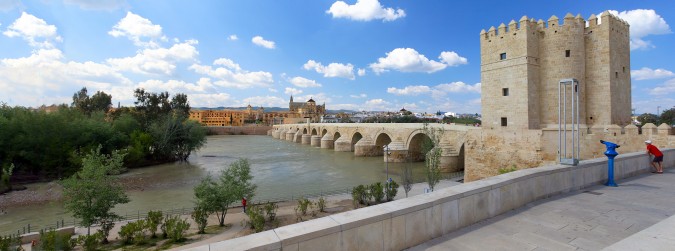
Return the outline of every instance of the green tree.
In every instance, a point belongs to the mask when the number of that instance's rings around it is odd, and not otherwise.
[[[63,188],[64,206],[68,212],[72,213],[74,217],[80,220],[79,225],[87,228],[87,235],[89,235],[91,226],[109,220],[119,219],[118,215],[111,211],[117,204],[129,203],[129,199],[125,193],[121,185],[116,182],[116,177],[106,175],[121,166],[123,157],[123,154],[114,154],[111,156],[104,156],[98,150],[92,151],[82,158],[82,169],[71,177],[62,182]]]
[[[80,91],[76,92],[73,96],[73,101],[71,105],[84,114],[89,115],[94,112],[98,111],[103,112],[107,112],[112,105],[111,100],[112,100],[112,96],[98,90],[92,97],[89,97],[87,88],[83,87]]]
[[[444,134],[443,128],[437,127],[432,127],[427,123],[425,123],[423,129],[423,130],[428,137],[423,141],[422,146],[423,153],[425,153],[425,171],[427,178],[427,182],[432,192],[435,186],[439,183],[441,178],[440,167],[440,157],[442,153],[442,148],[440,148],[440,142]]]
[[[220,226],[224,226],[224,219],[231,204],[240,200],[245,197],[250,201],[255,194],[257,186],[252,183],[253,176],[250,173],[250,166],[247,159],[239,159],[233,163],[225,170],[221,171],[220,175],[216,181],[210,176],[205,177],[194,189],[195,196],[197,201],[197,207],[202,208],[209,212],[216,213]]]
[[[647,123],[654,123],[654,124],[658,123],[659,117],[653,114],[649,113],[644,113],[637,117],[638,123],[639,121],[641,125],[645,125]]]
[[[675,108],[671,108],[671,109],[664,110],[661,114],[659,119],[659,123],[665,123],[671,126],[675,126]]]

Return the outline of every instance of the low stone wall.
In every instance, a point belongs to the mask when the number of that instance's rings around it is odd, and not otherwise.
[[[24,234],[20,236],[21,238],[21,242],[24,244],[29,243],[33,241],[39,241],[40,237],[40,233],[38,232],[33,232],[25,234]],[[74,235],[76,229],[72,226],[68,227],[67,227],[56,229],[57,234],[63,235],[64,234]]]
[[[216,135],[267,135],[269,130],[273,128],[272,126],[228,126],[220,127],[210,126],[207,127],[209,134]]]
[[[523,206],[528,203],[556,195],[603,183],[607,178],[607,158],[602,158],[581,161],[578,166],[553,165],[521,170],[435,191],[430,193],[359,209],[282,227],[276,229],[195,248],[189,250],[368,250],[399,250],[411,247],[453,231]],[[618,180],[649,171],[651,167],[647,156],[643,153],[620,154],[615,160],[615,178]],[[675,149],[664,149],[664,167],[675,167]]]

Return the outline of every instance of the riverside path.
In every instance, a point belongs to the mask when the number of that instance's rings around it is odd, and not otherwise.
[[[660,175],[648,173],[625,179],[619,181],[619,187],[594,186],[530,203],[525,206],[447,234],[411,248],[408,250],[604,250],[675,250],[675,179],[675,171],[672,167]]]

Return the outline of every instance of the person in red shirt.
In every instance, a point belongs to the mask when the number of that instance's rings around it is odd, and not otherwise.
[[[663,155],[661,151],[655,146],[651,144],[653,142],[650,140],[645,141],[645,142],[647,150],[646,152],[651,158],[652,154],[654,156],[651,162],[651,165],[657,170],[653,173],[663,174],[662,160],[663,162]]]
[[[246,206],[247,202],[245,196],[244,198],[243,196],[242,201],[243,212],[246,213]]]

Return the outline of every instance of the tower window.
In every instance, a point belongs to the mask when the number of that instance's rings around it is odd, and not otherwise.
[[[566,50],[565,52],[565,56],[568,57],[570,57],[570,50]]]
[[[615,72],[615,78],[618,78],[618,72]]]
[[[625,73],[625,67],[623,67],[623,73]]]
[[[506,127],[507,125],[507,118],[505,117],[501,117],[501,126]]]
[[[505,60],[506,58],[506,53],[501,53],[500,56],[500,60]]]
[[[503,96],[509,96],[509,88],[503,88],[502,90]]]

